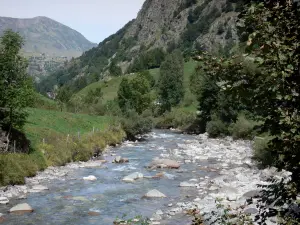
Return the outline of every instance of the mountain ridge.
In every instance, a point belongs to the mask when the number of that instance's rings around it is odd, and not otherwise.
[[[239,11],[244,0],[146,0],[143,5],[136,18],[128,23],[116,33],[108,37],[96,47],[84,53],[82,56],[71,62],[63,70],[55,73],[45,81],[41,90],[50,92],[52,84],[66,85],[67,84],[73,86],[76,91],[95,81],[100,80],[108,76],[117,76],[128,73],[136,72],[147,69],[158,68],[166,55],[175,49],[180,49],[187,58],[195,50],[205,50],[213,52],[222,52],[222,54],[228,54],[235,45],[239,43],[235,24]]]
[[[4,17],[0,17],[0,36],[7,29],[11,29],[16,32],[19,32],[21,36],[25,39],[25,44],[23,50],[25,53],[32,54],[47,54],[53,56],[59,56],[76,57],[80,56],[83,52],[97,46],[96,44],[89,41],[79,32],[53,19],[43,16],[37,16],[32,18],[22,18]]]

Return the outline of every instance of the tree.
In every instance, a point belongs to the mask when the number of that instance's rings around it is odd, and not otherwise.
[[[150,87],[151,88],[153,88],[154,87],[156,83],[155,79],[151,74],[149,71],[150,70],[146,70],[141,72],[140,73],[139,75],[144,77],[148,80]]]
[[[25,109],[32,104],[32,102],[34,95],[33,85],[32,81],[26,72],[28,64],[24,57],[20,56],[20,51],[24,43],[23,38],[19,34],[14,32],[10,30],[6,30],[1,38],[0,47],[0,94],[1,92],[0,101],[0,124],[1,128],[7,131],[7,138],[9,144],[9,136],[13,127],[18,129],[22,127],[26,121],[27,114]]]
[[[113,59],[109,67],[109,71],[112,76],[121,76],[122,74],[122,69],[118,66],[114,60]]]
[[[89,90],[87,94],[84,99],[84,102],[87,104],[96,104],[101,100],[103,95],[102,90],[99,86],[98,88],[97,88],[93,90]]]
[[[67,86],[63,86],[59,88],[55,99],[58,100],[61,110],[62,112],[63,110],[64,105],[68,103],[72,95],[72,93],[71,89]]]
[[[159,95],[159,99],[161,106],[162,112],[169,111],[171,110],[171,107],[178,105],[184,96],[183,80],[184,70],[184,60],[180,52],[176,50],[171,54],[167,57],[165,62],[163,62],[160,68],[159,89],[158,93]]]
[[[128,111],[133,110],[140,114],[144,111],[149,107],[151,103],[150,86],[148,80],[143,76],[137,76],[131,80],[128,80],[128,78],[123,78],[120,85],[118,92],[118,99],[119,105],[123,113],[127,113]]]
[[[272,158],[272,164],[280,170],[285,169],[291,173],[291,178],[278,181],[274,179],[270,179],[271,185],[263,186],[262,196],[257,200],[260,208],[260,214],[256,219],[259,224],[265,224],[266,217],[280,216],[280,224],[300,224],[299,213],[300,204],[297,200],[300,190],[300,182],[299,178],[300,170],[300,144],[299,140],[300,134],[300,85],[300,26],[300,14],[298,2],[294,1],[279,0],[277,1],[268,1],[254,2],[240,15],[239,32],[242,41],[247,40],[246,54],[241,57],[233,57],[226,59],[212,57],[205,55],[198,57],[203,63],[206,72],[213,74],[218,73],[223,81],[222,88],[228,93],[233,95],[245,105],[251,107],[251,111],[261,120],[260,133],[266,132],[275,137],[268,144],[268,151]],[[246,65],[253,62],[258,69],[250,73],[245,70]]]

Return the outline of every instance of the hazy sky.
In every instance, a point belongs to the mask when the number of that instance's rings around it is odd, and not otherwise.
[[[98,43],[111,34],[113,34],[130,20],[136,17],[137,13],[141,8],[144,0],[0,0],[0,16],[23,18],[29,18],[37,16],[46,16],[66,25],[80,32],[89,40],[93,42]]]

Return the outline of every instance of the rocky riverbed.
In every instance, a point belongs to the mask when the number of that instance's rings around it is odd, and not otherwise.
[[[182,135],[169,132],[157,131],[149,135],[146,142],[136,143],[125,142],[123,146],[115,148],[109,148],[102,159],[86,162],[72,163],[62,167],[50,167],[35,177],[26,179],[26,185],[5,187],[0,188],[0,223],[7,224],[15,224],[22,219],[28,224],[98,224],[100,218],[102,224],[112,224],[115,218],[125,213],[130,216],[143,215],[150,217],[153,224],[190,224],[191,217],[186,214],[192,209],[198,209],[200,213],[207,213],[216,210],[215,198],[222,199],[223,204],[228,205],[234,208],[245,204],[246,199],[259,193],[258,184],[267,184],[267,178],[272,176],[279,179],[290,174],[285,172],[279,173],[273,168],[263,170],[259,170],[251,159],[252,155],[251,142],[247,141],[234,141],[230,138],[220,139],[209,139],[206,134],[195,136]],[[14,215],[6,213],[19,203],[27,203],[34,209],[33,213],[27,213],[20,215]],[[254,204],[245,207],[243,210],[253,216],[258,212]],[[267,224],[276,224],[275,217]]]

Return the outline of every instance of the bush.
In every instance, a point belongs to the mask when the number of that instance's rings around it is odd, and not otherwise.
[[[265,137],[256,137],[254,140],[253,146],[254,154],[253,158],[260,163],[263,167],[272,166],[274,162],[272,155],[268,146],[269,142],[275,137],[267,136]]]
[[[171,112],[169,112],[165,113],[162,117],[159,118],[156,124],[156,127],[159,128],[165,129],[174,128],[179,128],[186,127],[193,123],[196,119],[196,114],[193,112],[189,112],[183,109],[179,108],[172,109]]]
[[[229,134],[228,127],[229,126],[220,120],[220,119],[213,116],[213,117],[212,121],[208,122],[206,126],[206,131],[208,134],[210,138],[214,138],[221,137],[225,136]]]
[[[244,115],[240,115],[238,118],[238,120],[231,126],[230,130],[233,138],[236,139],[249,139],[253,138],[254,134],[254,128],[256,124],[257,126],[257,122],[250,120],[247,119]]]
[[[126,134],[128,140],[136,140],[136,138],[139,134],[140,135],[147,133],[151,131],[153,127],[153,122],[151,118],[150,117],[146,118],[144,118],[136,113],[137,112],[131,112],[129,113],[128,113],[127,117],[122,119],[121,121],[122,123],[122,127]]]

